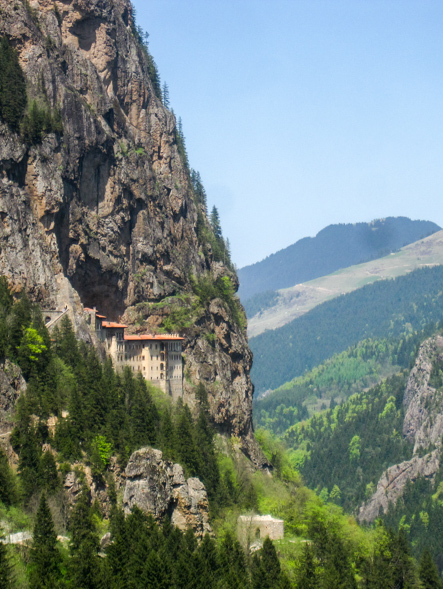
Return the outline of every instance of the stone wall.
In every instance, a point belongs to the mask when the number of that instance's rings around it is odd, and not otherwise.
[[[276,519],[269,515],[262,516],[258,515],[244,515],[238,517],[237,524],[237,532],[239,541],[243,546],[248,547],[255,542],[262,540],[268,537],[272,540],[282,539],[284,536],[284,520]]]

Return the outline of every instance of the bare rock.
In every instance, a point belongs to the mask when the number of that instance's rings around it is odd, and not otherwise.
[[[430,377],[434,362],[441,360],[443,355],[443,339],[440,335],[424,341],[421,346],[414,366],[409,376],[404,398],[404,403],[406,411],[403,427],[403,435],[414,444],[414,454],[421,448],[426,448],[432,445],[440,447],[443,433],[443,394],[429,385]]]
[[[434,480],[433,479],[440,466],[439,454],[436,450],[423,457],[414,456],[411,460],[402,463],[391,467],[383,474],[378,483],[376,491],[368,503],[362,505],[359,511],[358,517],[359,521],[365,521],[370,522],[378,517],[381,509],[383,513],[387,513],[390,502],[394,505],[397,500],[403,493],[405,486],[408,481],[414,482],[419,476]]]
[[[168,515],[171,519],[171,523],[182,530],[193,529],[197,537],[203,537],[206,532],[212,532],[209,523],[209,507],[207,495],[204,485],[198,478],[185,479],[182,467],[167,460],[163,460],[161,451],[148,447],[135,451],[131,456],[126,469],[126,484],[124,493],[123,504],[126,513],[129,513],[132,507],[137,506],[147,513],[151,514],[159,523]]]
[[[11,430],[13,426],[12,413],[19,396],[26,390],[26,383],[18,366],[7,360],[0,367],[0,435],[4,435]]]

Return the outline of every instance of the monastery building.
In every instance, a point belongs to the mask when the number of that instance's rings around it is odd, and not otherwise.
[[[103,342],[108,355],[112,360],[116,371],[122,371],[124,366],[129,366],[133,372],[140,372],[144,377],[176,400],[182,396],[183,388],[182,348],[183,338],[175,334],[151,335],[129,335],[125,334],[126,325],[114,322],[106,321],[106,317],[97,313],[96,309],[85,308],[87,322],[96,333],[99,340]]]

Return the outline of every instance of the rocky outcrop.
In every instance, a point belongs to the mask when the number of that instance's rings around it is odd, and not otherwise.
[[[140,305],[163,301],[166,297],[192,292],[191,277],[226,275],[237,285],[236,275],[226,267],[214,261],[209,244],[197,232],[197,221],[210,230],[204,207],[195,199],[186,162],[181,154],[174,115],[162,103],[153,86],[151,60],[138,37],[129,0],[32,0],[28,2],[0,0],[0,35],[6,34],[17,53],[26,78],[28,98],[50,112],[60,114],[63,129],[45,136],[40,144],[26,144],[21,136],[0,123],[0,270],[17,289],[23,288],[46,308],[63,309],[67,304],[81,338],[90,337],[82,320],[81,304],[100,309],[110,319],[131,318]],[[212,417],[220,431],[239,436],[244,441],[243,449],[259,467],[267,464],[252,436],[252,386],[249,375],[252,359],[244,327],[235,322],[226,303],[215,299],[194,324],[185,347],[185,400],[193,405],[195,385],[201,380],[208,385]]]
[[[409,375],[403,401],[405,410],[405,416],[403,426],[403,436],[413,444],[413,458],[400,464],[392,466],[383,474],[378,483],[376,491],[369,501],[361,506],[358,516],[360,521],[371,521],[377,517],[380,511],[386,512],[390,503],[395,504],[397,500],[403,493],[407,482],[414,481],[420,476],[433,480],[436,473],[439,470],[443,431],[443,392],[434,388],[430,384],[431,374],[436,363],[443,363],[443,337],[438,335],[423,342],[419,350],[414,366]]]
[[[414,444],[414,454],[421,448],[426,448],[432,445],[440,447],[443,433],[443,393],[438,391],[429,384],[432,370],[434,365],[443,361],[443,337],[437,336],[425,341],[421,346],[414,366],[409,376],[404,398],[405,416],[403,427],[403,435]]]
[[[409,481],[414,482],[418,477],[422,477],[433,480],[434,477],[439,468],[439,451],[436,450],[422,457],[415,456],[410,460],[391,467],[383,474],[378,483],[376,491],[369,501],[360,508],[358,516],[358,520],[370,522],[377,518],[382,513],[387,513],[389,504],[395,504],[398,498],[403,494],[405,486]]]
[[[65,475],[63,483],[67,504],[71,507],[76,503],[86,484],[89,492],[91,503],[97,501],[100,505],[102,511],[105,516],[109,518],[111,511],[111,503],[109,495],[109,478],[94,478],[90,467],[81,462],[77,462],[72,465],[72,470]],[[115,489],[118,493],[124,485],[122,473],[118,464],[116,457],[112,457],[109,467],[109,473],[113,478]]]
[[[182,467],[169,461],[162,459],[162,452],[158,450],[147,447],[132,453],[125,472],[126,476],[126,482],[123,500],[123,506],[126,512],[130,512],[131,508],[135,506],[152,515],[159,522],[163,520],[165,516],[169,516],[172,524],[177,526],[182,530],[193,529],[197,537],[202,537],[207,532],[212,532],[208,522],[209,508],[207,494],[204,486],[198,478],[185,479]]]
[[[19,396],[27,387],[19,367],[7,360],[0,367],[0,435],[4,436],[12,429],[13,425],[12,413]]]

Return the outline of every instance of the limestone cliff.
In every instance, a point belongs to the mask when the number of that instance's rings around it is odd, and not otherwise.
[[[432,386],[432,376],[443,362],[443,337],[438,335],[423,342],[419,350],[414,366],[409,375],[404,397],[405,416],[403,426],[403,436],[413,444],[413,459],[391,467],[381,476],[374,494],[367,503],[361,506],[359,513],[359,520],[371,521],[378,517],[380,509],[386,513],[389,503],[394,504],[403,493],[407,481],[414,481],[420,476],[433,480],[436,473],[440,469],[443,429],[443,398],[441,386]]]
[[[26,79],[28,104],[33,102],[62,119],[57,132],[46,134],[40,142],[25,142],[21,135],[0,122],[0,273],[6,275],[17,289],[24,288],[46,308],[69,305],[81,336],[89,337],[81,319],[81,305],[95,306],[111,319],[140,320],[136,306],[159,302],[170,296],[192,292],[191,277],[228,276],[236,287],[238,279],[227,267],[215,262],[209,246],[198,237],[197,224],[209,228],[204,208],[196,199],[180,146],[174,114],[164,107],[153,86],[152,63],[137,34],[129,0],[0,0],[0,36],[6,35],[17,54]],[[185,400],[192,404],[196,382],[201,379],[207,384],[212,415],[220,430],[242,437],[243,449],[258,466],[265,463],[253,440],[251,415],[252,389],[249,373],[252,361],[244,327],[235,321],[229,307],[220,299],[215,299],[198,315],[188,335],[185,353]]]

